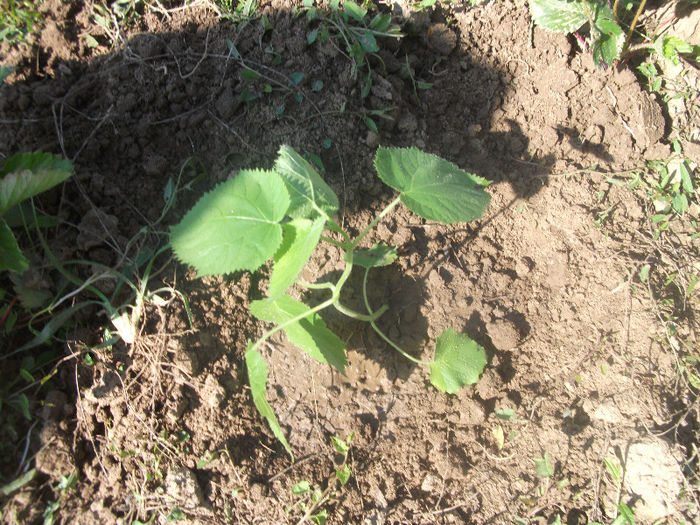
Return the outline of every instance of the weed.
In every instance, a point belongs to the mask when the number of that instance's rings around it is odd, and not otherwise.
[[[289,340],[320,362],[330,364],[342,373],[347,363],[343,341],[327,328],[318,313],[331,306],[351,318],[367,322],[384,341],[412,362],[429,367],[431,383],[442,392],[455,393],[463,386],[476,382],[486,363],[485,350],[465,335],[448,328],[438,338],[433,361],[422,361],[410,355],[385,335],[376,322],[388,307],[373,308],[367,296],[367,280],[370,269],[391,264],[397,257],[397,249],[380,243],[368,249],[359,248],[359,244],[375,226],[401,202],[422,218],[445,223],[464,222],[480,218],[491,198],[483,189],[489,182],[462,170],[445,160],[416,149],[379,148],[375,157],[375,167],[380,178],[400,194],[353,240],[332,218],[338,207],[338,199],[313,166],[291,148],[281,146],[274,170],[247,169],[205,195],[171,231],[171,245],[179,260],[195,267],[199,275],[217,275],[243,270],[254,271],[272,257],[274,261],[267,298],[250,303],[250,310],[257,319],[277,324],[259,339],[248,344],[246,363],[253,400],[260,413],[266,418],[274,434],[291,454],[290,447],[266,398],[267,365],[259,349],[275,332],[284,330]],[[296,279],[321,240],[344,250],[345,268],[336,282],[304,283]],[[365,268],[362,290],[365,312],[358,312],[341,303],[340,294],[354,266]],[[285,292],[296,282],[308,289],[330,292],[330,297],[311,309]],[[332,237],[322,235],[324,229],[330,230]]]
[[[664,55],[676,60],[685,55],[699,56],[700,48],[686,43],[677,37],[660,35],[654,38],[646,38],[643,44],[631,47],[631,40],[647,1],[621,3],[617,0],[610,6],[607,0],[529,0],[532,18],[537,25],[551,31],[575,34],[583,50],[592,52],[594,61],[598,67],[606,67],[627,56],[630,51],[641,49],[658,49]],[[579,32],[585,25],[588,29],[589,37],[584,39]]]
[[[322,525],[326,523],[328,516],[328,511],[323,507],[336,497],[338,487],[342,489],[348,482],[352,474],[352,470],[348,464],[350,449],[354,435],[352,432],[345,440],[332,436],[331,441],[334,452],[341,458],[336,463],[334,474],[328,482],[327,488],[323,491],[319,488],[313,487],[309,481],[305,480],[300,481],[292,486],[291,491],[296,498],[295,503],[286,508],[286,513],[291,513],[295,508],[299,508],[303,514],[297,525],[301,525],[308,521],[317,525]]]
[[[36,7],[40,2],[36,0],[4,0],[0,8],[0,42],[8,42],[11,44],[21,44],[25,43],[28,36],[38,30],[41,22],[41,16]]]
[[[379,13],[370,18],[368,9],[348,0],[341,5],[339,0],[330,0],[327,10],[314,7],[314,0],[304,0],[303,6],[310,29],[307,35],[307,45],[312,45],[316,42],[322,43],[329,41],[352,62],[351,77],[354,81],[359,77],[362,85],[361,97],[365,98],[369,93],[372,85],[370,55],[378,58],[379,46],[376,39],[382,37],[401,38],[401,34],[398,26],[391,23],[391,14]]]

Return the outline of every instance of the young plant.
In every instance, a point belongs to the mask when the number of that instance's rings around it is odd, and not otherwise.
[[[533,21],[538,25],[550,31],[568,33],[574,33],[580,30],[584,25],[588,24],[590,32],[590,41],[594,60],[597,65],[611,65],[615,60],[619,59],[626,41],[624,33],[617,21],[617,17],[608,4],[607,0],[530,0],[530,10]],[[585,46],[581,37],[577,35],[578,40]]]
[[[267,365],[259,350],[260,346],[279,330],[284,330],[289,340],[320,362],[330,364],[342,373],[347,363],[343,341],[327,328],[319,313],[330,306],[351,318],[367,322],[384,341],[412,362],[429,367],[431,384],[443,392],[454,393],[464,386],[476,382],[486,363],[485,351],[470,338],[449,328],[438,337],[433,360],[423,362],[404,351],[379,328],[376,321],[388,308],[371,306],[367,293],[367,276],[372,268],[391,264],[397,256],[396,248],[379,243],[368,249],[359,245],[378,223],[401,203],[425,219],[451,224],[480,218],[488,205],[491,196],[483,189],[489,181],[460,169],[449,161],[416,149],[378,148],[374,164],[380,178],[399,193],[356,238],[352,238],[332,218],[338,208],[338,198],[310,164],[289,146],[282,146],[273,170],[250,169],[221,184],[204,196],[171,231],[171,245],[178,259],[195,268],[199,276],[225,274],[243,270],[255,271],[272,257],[273,263],[267,298],[251,302],[250,310],[257,319],[276,324],[255,342],[249,342],[245,358],[253,400],[258,410],[267,420],[274,434],[291,454],[290,447],[266,398]],[[344,251],[345,268],[336,282],[303,283],[296,279],[321,240],[339,247]],[[354,267],[365,268],[362,289],[365,312],[358,312],[341,303],[340,294]],[[312,309],[286,293],[296,282],[310,290],[322,290],[331,295]],[[323,235],[324,229],[334,233],[333,237]]]

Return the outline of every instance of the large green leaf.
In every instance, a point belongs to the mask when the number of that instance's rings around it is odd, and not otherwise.
[[[49,189],[67,179],[73,173],[73,167],[69,161],[59,156],[38,152],[36,153],[26,153],[14,155],[6,162],[0,170],[0,215],[4,214],[9,208],[25,200]]]
[[[0,218],[0,271],[11,270],[17,272],[22,272],[28,269],[29,265],[28,261],[23,255],[19,247],[16,239],[10,228],[4,220]]]
[[[401,193],[401,200],[410,210],[424,218],[445,223],[464,222],[480,218],[490,201],[490,195],[482,188],[488,184],[487,180],[462,170],[455,165],[437,156],[423,152],[415,148],[386,148],[380,147],[377,151],[375,159],[375,167],[380,178],[388,185]]]
[[[548,0],[530,0],[530,9],[532,18],[536,24],[548,30],[560,32],[571,33],[578,30],[584,24],[589,21],[590,7],[586,1]]]
[[[181,261],[194,267],[200,275],[224,274],[240,270],[255,270],[275,254],[282,241],[282,226],[279,222],[284,218],[290,202],[286,187],[280,176],[273,171],[246,170],[240,172],[236,177],[221,184],[203,196],[178,224],[171,229],[171,245],[175,254]]]
[[[253,348],[251,343],[249,342],[247,351],[245,355],[246,364],[251,392],[254,403],[260,414],[265,417],[275,437],[282,443],[289,454],[294,459],[291,449],[283,433],[279,423],[275,415],[266,398],[266,389],[268,374],[267,364],[263,357],[257,349]]]
[[[438,338],[433,362],[430,364],[431,374],[431,383],[441,391],[449,393],[455,393],[464,386],[477,382],[487,362],[484,349],[466,335],[458,333],[451,329],[447,329]]]
[[[284,328],[289,341],[308,353],[311,357],[323,363],[330,364],[342,373],[347,363],[343,341],[327,328],[322,318],[317,313],[289,325]],[[252,302],[249,310],[260,320],[282,324],[309,311],[309,307],[287,295],[282,295],[274,299],[265,299]]]
[[[338,209],[338,199],[331,189],[323,180],[313,167],[291,147],[284,145],[279,150],[275,166],[276,171],[281,175],[285,182],[291,198],[291,203],[288,213],[292,218],[311,218],[319,214],[331,217]]]
[[[295,282],[299,274],[306,264],[318,243],[326,221],[326,217],[320,217],[313,221],[306,219],[296,219],[284,225],[284,239],[274,258],[274,264],[269,286],[269,297],[274,298],[280,296]]]

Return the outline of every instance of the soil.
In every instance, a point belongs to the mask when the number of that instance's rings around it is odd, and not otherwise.
[[[210,2],[161,2],[132,18],[128,32],[110,35],[94,21],[92,2],[47,0],[42,5],[44,29],[29,46],[1,48],[4,61],[18,66],[0,92],[0,152],[41,150],[62,154],[74,162],[75,174],[63,188],[44,194],[37,204],[62,221],[49,243],[59,261],[82,260],[117,268],[163,243],[163,236],[139,231],[168,231],[203,193],[244,167],[270,167],[281,144],[318,156],[341,203],[339,223],[358,233],[393,196],[372,171],[376,145],[420,147],[490,180],[491,205],[482,221],[449,226],[424,221],[402,207],[380,224],[371,240],[402,246],[395,264],[375,271],[370,284],[373,302],[390,306],[380,325],[411,354],[429,359],[437,336],[447,326],[468,334],[486,348],[489,363],[479,382],[455,395],[443,395],[430,386],[427,373],[389,349],[368,326],[329,311],[325,322],[346,342],[350,364],[346,377],[316,362],[277,336],[263,349],[270,368],[268,396],[297,459],[293,464],[252,406],[243,360],[247,340],[263,334],[264,326],[249,315],[248,303],[264,294],[268,270],[197,280],[195,272],[160,255],[148,288],[176,289],[147,304],[134,342],[99,346],[107,319],[98,307],[82,309],[56,350],[61,363],[31,406],[33,418],[21,432],[38,473],[30,483],[2,499],[4,523],[39,523],[50,501],[59,501],[54,517],[62,523],[159,523],[179,518],[192,523],[297,523],[304,515],[291,486],[304,479],[321,490],[335,486],[332,438],[354,434],[350,453],[351,481],[324,504],[330,523],[513,523],[516,518],[580,524],[614,519],[619,496],[633,508],[638,522],[698,520],[693,493],[682,472],[698,441],[697,400],[681,395],[677,356],[668,346],[653,295],[634,278],[645,261],[649,238],[643,201],[610,179],[670,154],[667,115],[628,68],[601,70],[567,37],[531,26],[527,2],[454,3],[420,12],[401,2],[377,4],[402,27],[403,39],[381,38],[379,56],[370,58],[372,87],[366,99],[344,50],[331,42],[307,44],[308,23],[293,0],[263,0],[259,17],[242,23],[220,17]],[[302,277],[312,281],[343,266],[338,248],[319,247]],[[178,200],[160,223],[167,181],[180,181]],[[19,458],[2,461],[2,484],[15,479]],[[626,475],[619,483],[609,476],[604,460],[623,465]],[[42,276],[49,289],[59,286],[60,276],[45,263]],[[58,479],[77,472],[74,488],[56,490]],[[358,301],[360,277],[352,276],[347,302]],[[7,349],[24,343],[16,337],[2,340]],[[545,457],[553,474],[537,475]],[[248,80],[243,69],[258,71],[260,78]],[[368,115],[378,124],[375,132],[366,125]],[[692,327],[680,326],[692,341]]]

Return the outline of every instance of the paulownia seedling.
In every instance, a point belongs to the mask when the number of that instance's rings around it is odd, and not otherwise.
[[[277,419],[266,398],[267,365],[258,348],[275,333],[283,329],[289,341],[320,362],[330,364],[343,374],[347,362],[343,341],[328,328],[318,313],[331,306],[353,319],[368,322],[383,340],[412,362],[430,367],[430,382],[442,392],[455,393],[462,387],[477,381],[486,363],[485,351],[469,337],[452,329],[445,330],[437,339],[433,361],[422,361],[405,352],[378,327],[376,321],[388,308],[371,306],[367,293],[367,275],[372,268],[391,264],[397,256],[396,248],[380,243],[368,249],[358,247],[376,225],[400,203],[425,219],[449,224],[479,219],[491,200],[484,188],[489,182],[441,158],[414,148],[406,149],[379,147],[373,164],[381,180],[399,193],[355,239],[351,238],[333,218],[339,206],[337,197],[313,167],[292,148],[282,145],[273,170],[249,169],[222,183],[204,196],[171,231],[171,245],[177,257],[197,270],[199,276],[223,274],[245,270],[254,271],[273,258],[267,298],[251,302],[250,309],[255,317],[275,325],[254,342],[249,342],[245,358],[253,402],[291,456],[291,450]],[[345,266],[336,282],[305,283],[296,280],[320,242],[327,242],[343,249]],[[362,289],[365,312],[357,312],[340,302],[341,291],[355,266],[365,268]],[[331,295],[312,309],[286,293],[296,283],[312,290],[322,290]]]

